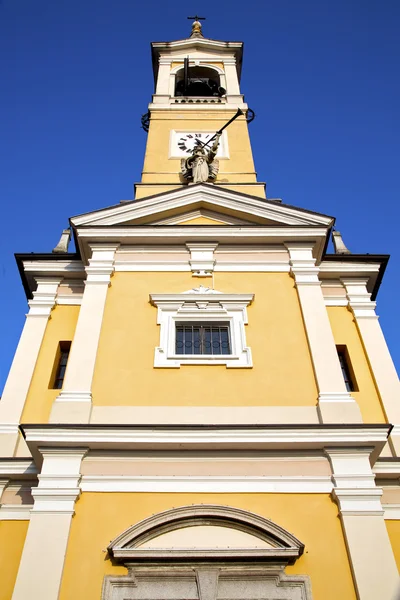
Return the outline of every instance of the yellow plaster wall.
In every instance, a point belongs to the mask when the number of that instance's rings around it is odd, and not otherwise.
[[[314,600],[356,600],[345,544],[336,506],[327,494],[176,494],[160,493],[84,493],[76,505],[76,514],[73,518],[59,600],[69,600],[73,598],[84,598],[88,600],[96,600],[100,598],[104,574],[126,574],[125,568],[112,565],[104,551],[111,540],[131,525],[153,514],[175,507],[197,503],[228,505],[256,513],[268,518],[291,532],[305,544],[305,551],[295,564],[286,568],[288,574],[303,574],[310,575]]]
[[[22,553],[29,522],[28,520],[25,521],[0,521],[0,600],[9,600],[11,599],[14,586]]]
[[[26,423],[47,423],[53,402],[60,392],[58,389],[49,389],[50,382],[58,347],[59,341],[72,341],[79,313],[80,306],[56,305],[46,328],[45,335],[40,350],[36,366],[30,387],[22,416],[21,422]]]
[[[154,348],[159,345],[160,327],[156,324],[157,309],[149,304],[149,293],[179,293],[202,284],[211,286],[211,279],[194,279],[190,273],[167,272],[163,273],[117,273],[112,277],[112,284],[108,291],[92,389],[94,405],[150,405],[221,406],[271,406],[316,405],[317,391],[294,281],[287,273],[215,273],[215,289],[229,293],[255,293],[255,301],[248,308],[247,343],[252,349],[254,367],[250,369],[228,369],[224,366],[182,366],[178,369],[154,368]]]
[[[200,111],[185,111],[160,110],[152,113],[146,148],[142,178],[142,183],[164,184],[177,182],[182,183],[180,173],[180,159],[169,159],[170,137],[171,130],[194,131],[218,131],[236,112],[231,110],[209,111],[203,107]],[[256,183],[256,177],[247,124],[244,117],[240,117],[230,125],[228,133],[229,159],[220,159],[219,166],[219,173],[216,180],[216,184],[231,183]],[[162,191],[161,188],[152,192]]]
[[[400,573],[400,520],[387,520],[385,521],[390,540],[395,558],[396,562],[399,571]]]
[[[223,224],[223,222],[210,218],[202,216],[201,216],[193,218],[189,219],[188,219],[178,224],[183,225],[197,225],[195,224],[204,225],[219,225]]]
[[[352,393],[360,408],[364,423],[385,423],[386,419],[380,401],[365,354],[363,346],[353,317],[346,307],[327,307],[328,312],[335,341],[337,345],[346,345],[348,350],[359,391]]]

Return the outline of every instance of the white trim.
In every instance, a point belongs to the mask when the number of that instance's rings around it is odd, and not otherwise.
[[[82,475],[81,488],[83,492],[163,492],[174,493],[178,492],[221,493],[331,493],[333,486],[330,476],[233,476],[229,477],[215,476],[166,476],[96,475]]]
[[[388,461],[387,462],[381,461],[377,461],[374,465],[373,469],[373,473],[377,476],[385,478],[392,478],[396,479],[400,478],[400,462]],[[392,432],[393,435],[393,429]]]
[[[157,317],[157,323],[160,327],[160,344],[155,350],[154,367],[164,367],[178,368],[182,365],[224,365],[229,368],[247,368],[252,367],[252,361],[251,350],[246,344],[245,330],[244,326],[248,323],[246,307],[253,301],[254,294],[224,294],[201,286],[181,294],[150,294],[150,302],[158,308]],[[180,322],[200,322],[198,321],[223,323],[229,325],[231,348],[231,355],[176,355],[175,350],[175,341],[176,325]],[[208,266],[206,262],[193,261],[195,268]]]
[[[58,294],[56,300],[56,304],[61,305],[80,305],[82,304],[83,294]]]
[[[37,468],[34,462],[30,459],[22,460],[18,459],[14,460],[4,460],[0,458],[0,477],[10,477],[19,479],[29,477],[27,478],[31,478],[37,474],[38,472]]]
[[[0,521],[9,520],[17,520],[15,521],[24,520],[30,520],[30,513],[34,505],[22,505],[2,504],[0,508]]]
[[[348,301],[346,298],[342,298],[337,296],[326,296],[325,294],[324,299],[325,306],[344,306],[344,307],[348,306]]]
[[[86,225],[98,226],[111,225],[121,225],[132,220],[178,208],[191,206],[200,202],[210,204],[217,210],[222,207],[230,209],[235,213],[258,216],[281,224],[292,225],[310,225],[323,227],[326,234],[326,228],[332,224],[332,218],[324,215],[312,213],[276,202],[250,196],[233,193],[226,189],[212,184],[202,184],[194,186],[187,186],[140,201],[125,203],[110,208],[74,217],[70,220],[75,227]]]
[[[400,503],[395,503],[397,504],[383,504],[384,515],[384,519],[387,520],[400,520]]]
[[[122,427],[92,426],[75,428],[58,425],[51,427],[23,427],[27,443],[33,454],[42,446],[51,445],[67,446],[71,448],[76,446],[99,450],[144,450],[150,448],[154,451],[168,449],[201,449],[209,445],[215,449],[289,450],[317,450],[336,446],[350,448],[368,447],[373,456],[379,455],[387,441],[389,426],[373,427],[366,424],[361,427],[319,426],[310,427],[306,425],[293,426],[288,428],[276,426],[251,428],[252,427],[178,427],[152,426],[136,428],[132,426]]]

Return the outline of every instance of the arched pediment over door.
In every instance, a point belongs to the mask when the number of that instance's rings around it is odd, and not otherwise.
[[[105,576],[102,600],[238,600],[311,600],[311,587],[307,576],[287,576],[284,570],[287,564],[293,564],[303,552],[304,546],[296,537],[273,522],[253,513],[230,507],[215,505],[192,505],[173,509],[153,516],[129,528],[113,540],[108,547],[109,556],[114,562],[125,565],[128,569],[128,576]]]

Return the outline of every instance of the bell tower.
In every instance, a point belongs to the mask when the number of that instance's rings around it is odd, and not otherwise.
[[[145,119],[148,136],[141,182],[135,185],[135,197],[139,199],[185,186],[189,183],[181,164],[192,154],[196,144],[211,148],[213,136],[240,110],[244,113],[233,121],[220,137],[216,156],[219,171],[208,182],[225,188],[265,198],[265,184],[257,181],[248,130],[248,121],[252,112],[244,100],[240,87],[243,47],[243,42],[227,42],[205,38],[202,31],[201,17],[195,16],[190,36],[184,39],[168,42],[155,42],[151,43],[155,90]]]

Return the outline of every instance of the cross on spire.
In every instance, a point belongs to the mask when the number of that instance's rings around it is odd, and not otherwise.
[[[200,21],[205,20],[205,17],[201,17],[196,14],[197,15],[193,16],[186,17],[190,20],[194,20],[193,24],[192,25],[191,37],[203,37],[202,30],[202,26],[200,22]]]

